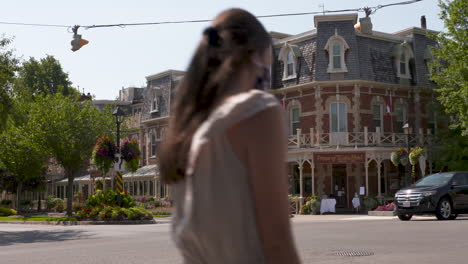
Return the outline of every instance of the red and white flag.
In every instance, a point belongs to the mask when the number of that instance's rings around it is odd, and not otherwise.
[[[392,108],[392,97],[391,95],[387,101],[386,110],[386,116],[389,117],[391,116]]]

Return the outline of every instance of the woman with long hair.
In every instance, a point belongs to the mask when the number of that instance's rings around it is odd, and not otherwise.
[[[271,37],[259,21],[250,13],[241,9],[231,9],[221,13],[206,30],[183,79],[175,91],[168,129],[160,157],[160,171],[163,182],[172,184],[172,197],[174,201],[173,224],[173,237],[183,256],[186,263],[246,264],[253,263],[299,263],[290,226],[285,158],[286,152],[286,126],[283,110],[276,98],[268,93],[261,91],[269,76],[269,67],[272,61]]]

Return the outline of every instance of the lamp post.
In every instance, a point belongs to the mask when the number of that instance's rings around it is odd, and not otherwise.
[[[123,120],[123,118],[125,114],[122,109],[118,106],[116,106],[118,107],[114,110],[113,115],[115,117],[116,127],[117,125],[116,142],[117,150],[116,157],[117,157],[115,161],[116,163],[116,167],[115,188],[117,195],[117,202],[120,207],[121,205],[121,193],[123,190],[123,183],[121,166],[122,160],[121,161],[120,146],[120,126]]]
[[[408,156],[408,160],[409,158],[410,144],[410,140],[409,135],[410,137],[410,132],[409,121],[408,121],[404,124],[403,128],[404,132],[406,135],[407,150]],[[407,176],[406,180],[405,181],[406,185],[408,186],[412,176],[411,173],[411,167],[406,175],[409,175],[409,177]]]

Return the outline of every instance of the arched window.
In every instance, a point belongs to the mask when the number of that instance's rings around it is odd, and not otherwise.
[[[329,57],[329,63],[327,71],[329,73],[334,73],[347,72],[347,69],[345,61],[345,51],[349,49],[348,45],[344,38],[338,35],[336,28],[335,31],[335,35],[331,36],[328,40],[325,46],[325,50],[327,50]]]
[[[298,46],[285,43],[283,47],[281,49],[278,56],[278,60],[282,62],[283,62],[284,67],[283,72],[283,80],[288,80],[293,79],[297,77],[297,67],[298,61],[301,56],[301,52]]]
[[[397,73],[397,77],[405,79],[410,79],[411,77],[409,63],[410,59],[414,58],[414,55],[411,48],[410,43],[409,45],[406,41],[401,44],[396,45],[394,48],[394,55],[396,62]]]

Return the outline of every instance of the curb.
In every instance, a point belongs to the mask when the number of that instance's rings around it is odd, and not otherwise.
[[[165,223],[163,222],[158,222],[153,219],[154,220],[144,220],[122,221],[0,221],[0,224],[17,224],[40,225],[53,225],[61,226],[84,225],[133,225],[150,224]]]
[[[387,216],[391,217],[396,216],[396,211],[369,211],[368,214],[368,216]]]

